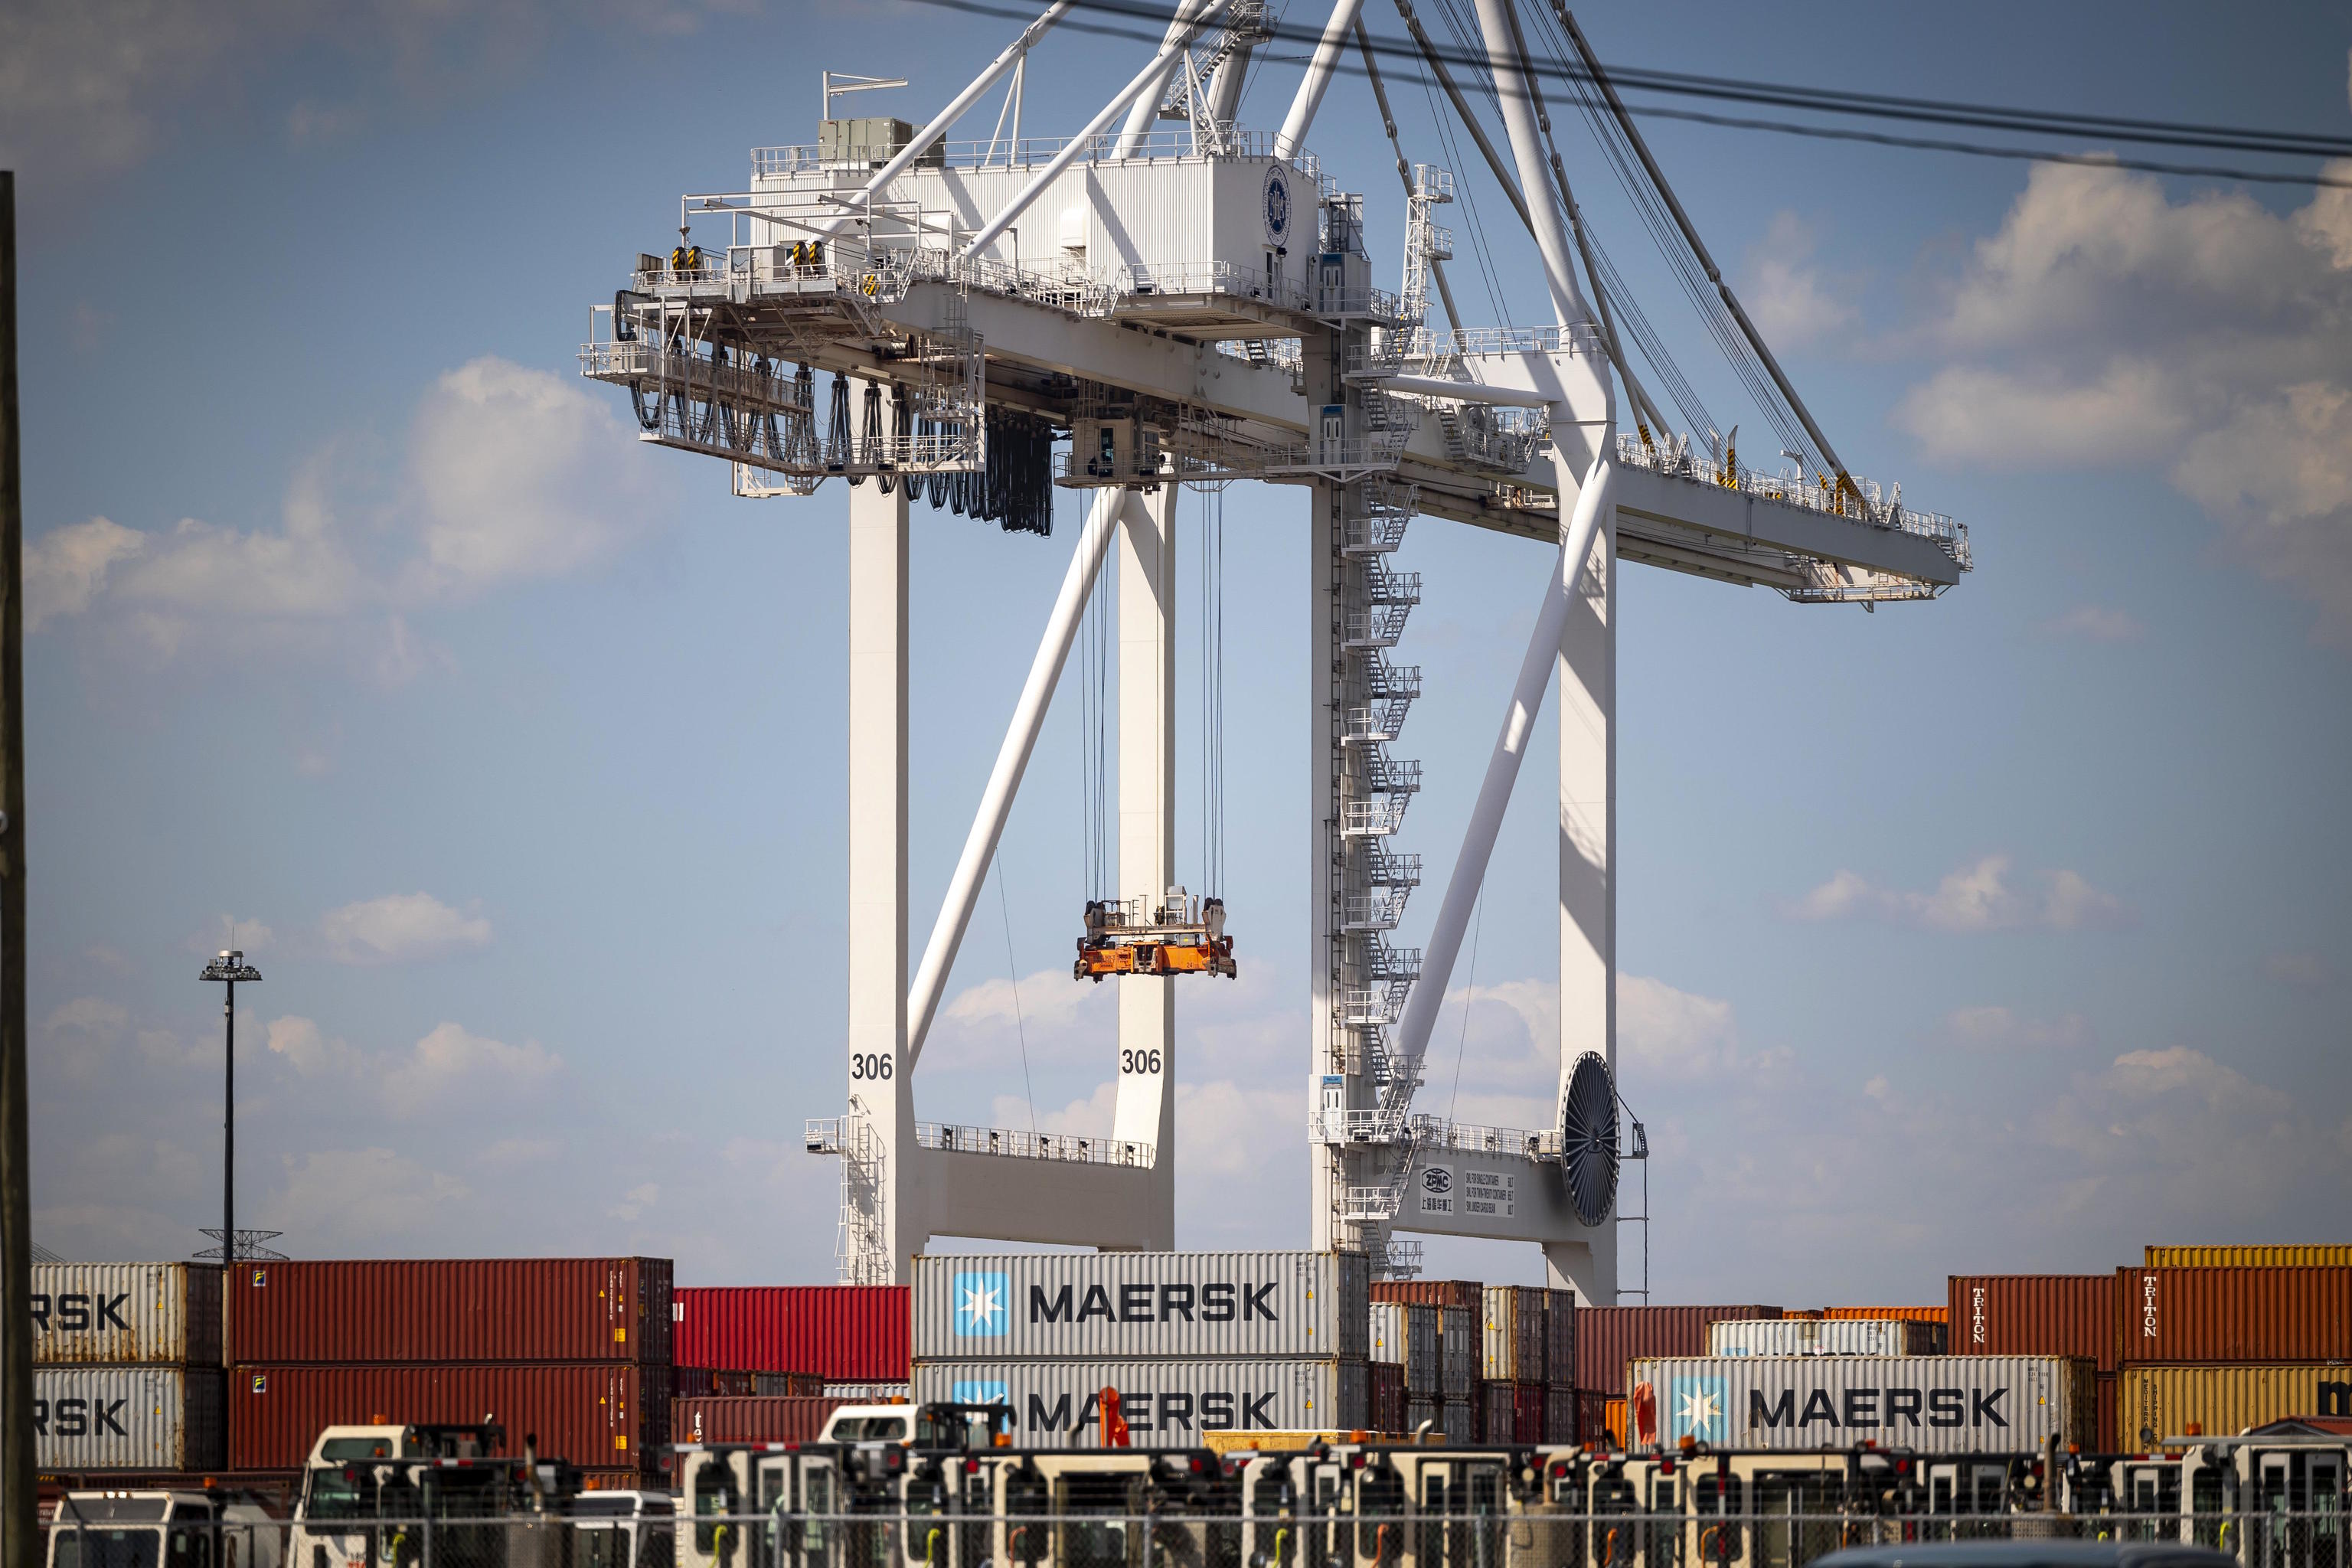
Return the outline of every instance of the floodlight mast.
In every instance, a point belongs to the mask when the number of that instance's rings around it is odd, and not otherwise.
[[[234,994],[236,983],[257,984],[263,980],[258,969],[246,963],[241,950],[222,950],[200,974],[200,981],[224,983],[225,1059],[223,1215],[221,1255],[225,1268],[236,1263],[236,1230],[234,1221]]]

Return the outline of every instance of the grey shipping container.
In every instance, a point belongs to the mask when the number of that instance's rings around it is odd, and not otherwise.
[[[1448,1444],[1467,1445],[1477,1441],[1475,1407],[1469,1399],[1450,1399],[1445,1401],[1442,1408],[1442,1425]]]
[[[1409,1395],[1407,1399],[1405,1433],[1409,1435],[1419,1432],[1423,1423],[1428,1423],[1433,1435],[1443,1435],[1443,1402],[1424,1395]]]
[[[41,1470],[199,1470],[222,1468],[226,1458],[224,1373],[218,1368],[52,1366],[37,1368],[34,1376],[35,1462]]]
[[[1446,1400],[1465,1401],[1471,1398],[1477,1377],[1483,1321],[1480,1313],[1454,1307],[1437,1308],[1440,1342],[1441,1391]]]
[[[1549,1291],[1532,1287],[1490,1286],[1484,1290],[1480,1378],[1490,1381],[1543,1381]]]
[[[1407,1391],[1414,1395],[1440,1396],[1443,1385],[1442,1346],[1438,1308],[1416,1303],[1378,1302],[1371,1305],[1371,1360],[1400,1363],[1405,1370]]]
[[[1132,1252],[920,1257],[915,1259],[912,1297],[914,1361],[1085,1357],[1103,1361],[1216,1357],[1328,1358],[1360,1361],[1370,1356],[1370,1263],[1360,1252]]]
[[[1572,1289],[1556,1289],[1549,1290],[1545,1323],[1545,1369],[1542,1375],[1549,1382],[1572,1385],[1576,1368],[1576,1299]]]
[[[39,1365],[221,1364],[221,1271],[218,1266],[170,1262],[126,1263],[68,1262],[34,1265],[29,1299],[35,1363]]]
[[[1261,1360],[917,1362],[912,1384],[915,1400],[1009,1404],[1013,1413],[1011,1437],[1015,1446],[1087,1447],[1100,1446],[1099,1394],[1106,1387],[1117,1389],[1133,1443],[1140,1447],[1184,1447],[1215,1431],[1324,1431],[1365,1429],[1370,1417],[1368,1363],[1360,1360]]]
[[[1627,1432],[1629,1447],[1661,1442],[1671,1450],[1685,1435],[1709,1445],[1780,1450],[1844,1447],[1864,1441],[1936,1453],[2034,1451],[2052,1435],[2091,1449],[2096,1442],[2095,1366],[2083,1357],[1729,1357],[1637,1360],[1630,1363],[1629,1422],[1644,1405],[1655,1410],[1656,1433]]]
[[[1782,1318],[1779,1319],[1720,1321],[1708,1324],[1708,1354],[1715,1356],[1850,1355],[1858,1356],[1920,1356],[1944,1353],[1944,1325],[1930,1322],[1885,1319],[1827,1320]]]

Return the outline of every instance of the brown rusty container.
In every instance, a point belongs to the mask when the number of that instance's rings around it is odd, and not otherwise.
[[[1573,1385],[1614,1398],[1623,1396],[1626,1363],[1633,1359],[1700,1356],[1706,1354],[1708,1325],[1720,1320],[1776,1319],[1785,1315],[1780,1307],[1757,1305],[1668,1307],[1580,1307],[1576,1314],[1575,1344],[1577,1372]]]
[[[2352,1359],[2352,1268],[2126,1268],[2116,1271],[2116,1338],[2119,1359],[2125,1363],[2314,1362]]]
[[[2120,1437],[2117,1411],[2118,1374],[2111,1373],[2095,1373],[2095,1430],[2098,1452],[2111,1454],[2127,1451]]]
[[[229,1360],[253,1364],[612,1361],[667,1364],[671,1362],[672,1265],[667,1258],[410,1259],[254,1263],[237,1267],[226,1286]]]
[[[1994,1275],[1949,1277],[1948,1352],[1956,1355],[2046,1355],[2090,1357],[2101,1372],[2116,1370],[2116,1276],[2099,1275]]]
[[[835,1398],[801,1396],[679,1398],[671,1403],[670,1431],[672,1443],[772,1442],[812,1441],[818,1436],[833,1411],[847,1402]]]
[[[2118,1376],[2116,1413],[2121,1445],[2134,1451],[2186,1435],[2233,1436],[2252,1427],[2295,1415],[2352,1415],[2352,1363],[2326,1364],[2258,1364],[2126,1367]]]
[[[1398,1281],[1375,1281],[1371,1286],[1371,1300],[1375,1302],[1395,1302],[1461,1309],[1475,1315],[1482,1310],[1484,1288],[1478,1281],[1446,1281],[1402,1280]]]
[[[302,1466],[320,1429],[330,1425],[496,1423],[505,1429],[504,1455],[520,1456],[534,1436],[539,1455],[593,1469],[656,1468],[660,1448],[669,1442],[669,1368],[608,1362],[566,1363],[341,1365],[239,1365],[229,1375],[230,1468],[268,1469]]]

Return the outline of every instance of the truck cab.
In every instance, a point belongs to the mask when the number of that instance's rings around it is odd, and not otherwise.
[[[568,1506],[578,1489],[578,1471],[562,1462],[496,1456],[505,1436],[499,1426],[372,1425],[326,1427],[316,1440],[306,1465],[289,1544],[289,1568],[405,1568],[461,1553],[467,1568],[566,1568],[572,1548]]]
[[[244,1494],[164,1490],[67,1491],[58,1504],[47,1540],[47,1568],[281,1568],[284,1524]]]

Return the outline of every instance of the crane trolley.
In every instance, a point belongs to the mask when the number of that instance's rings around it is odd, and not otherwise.
[[[1225,911],[1222,900],[1211,896],[1193,900],[1182,887],[1172,887],[1155,908],[1149,896],[1125,900],[1089,900],[1085,909],[1086,933],[1078,940],[1074,978],[1097,981],[1117,974],[1165,975],[1199,973],[1238,978],[1231,938],[1224,934]]]

